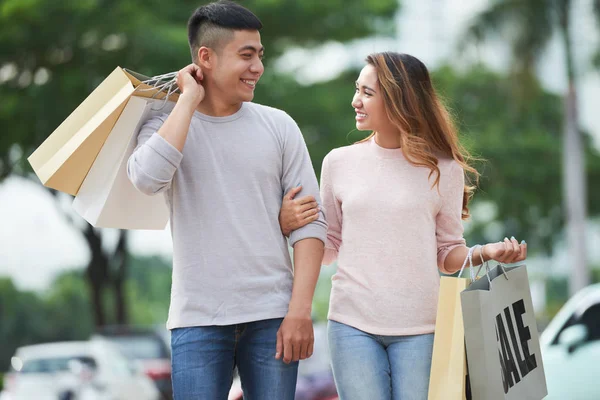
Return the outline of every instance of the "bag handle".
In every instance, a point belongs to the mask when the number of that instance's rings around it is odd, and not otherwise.
[[[481,263],[476,273],[475,274],[476,278],[479,274],[483,266],[484,267],[485,265],[486,271],[486,276],[490,285],[491,285],[491,280],[489,276],[490,270],[489,265],[487,261],[484,261],[483,254],[483,249],[485,245],[484,246],[480,246],[481,250],[479,254],[480,255]]]
[[[468,262],[469,262],[469,266],[471,282],[472,281],[476,280],[475,279],[473,262],[472,261],[472,255],[476,248],[482,247],[480,245],[476,245],[470,248],[469,247],[468,253],[463,263],[459,273],[458,276],[460,278],[467,263]]]
[[[480,253],[479,253],[481,261],[482,262],[478,269],[476,273],[476,276],[478,276],[480,271],[481,271],[481,269],[485,264],[486,272],[486,276],[490,285],[491,285],[491,280],[489,276],[489,275],[491,271],[489,267],[489,259],[488,261],[484,261],[483,254],[483,249],[484,245],[481,249]],[[498,266],[501,270],[506,280],[508,280],[509,279],[504,266],[502,263],[498,263]]]
[[[459,279],[460,278],[468,262],[469,264],[470,278],[473,283],[476,280],[480,273],[481,269],[485,266],[486,271],[485,275],[488,281],[491,286],[491,280],[490,276],[491,270],[489,266],[489,261],[485,261],[483,257],[483,249],[486,245],[482,246],[477,244],[470,248],[458,275]],[[479,267],[474,274],[474,267],[472,257],[475,250],[480,248],[481,250],[479,253],[481,263]],[[504,275],[505,279],[509,279],[503,264],[498,263],[498,265]]]
[[[161,107],[153,110],[157,111],[163,108],[171,95],[176,93],[180,94],[181,92],[179,88],[176,83],[177,72],[172,72],[164,74],[155,76],[148,79],[141,81],[141,83],[150,86],[150,88],[141,89],[140,86],[136,87],[134,91],[137,90],[141,92],[148,91],[156,91],[152,96],[153,100],[160,93],[166,93],[164,100]]]

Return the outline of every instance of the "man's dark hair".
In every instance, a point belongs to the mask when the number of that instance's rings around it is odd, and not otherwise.
[[[261,30],[262,24],[258,17],[249,10],[233,1],[221,0],[197,8],[188,21],[188,40],[193,61],[196,61],[198,49],[203,46],[210,48],[217,51],[232,38],[235,30]]]

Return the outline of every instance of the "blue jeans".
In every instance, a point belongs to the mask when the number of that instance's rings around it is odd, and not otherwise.
[[[290,400],[294,399],[298,367],[298,361],[287,364],[275,358],[277,332],[283,319],[266,320],[227,326],[213,326],[191,327],[173,329],[171,336],[172,358],[172,380],[175,400],[226,400],[232,383],[234,368],[237,364],[245,400]]]
[[[408,336],[384,336],[370,334],[347,325],[330,320],[328,324],[328,337],[335,383],[341,400],[361,400],[368,399],[389,400],[427,400],[433,345],[433,334],[428,334]]]

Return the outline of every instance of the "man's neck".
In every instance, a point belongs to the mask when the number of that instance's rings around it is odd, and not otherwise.
[[[203,114],[210,116],[217,117],[223,117],[231,115],[236,113],[241,107],[243,103],[232,103],[213,95],[207,91],[205,96],[196,109],[198,111]]]

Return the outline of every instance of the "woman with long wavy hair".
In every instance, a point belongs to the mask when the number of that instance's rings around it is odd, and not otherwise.
[[[363,399],[427,399],[440,273],[450,274],[459,270],[469,251],[464,242],[462,220],[469,216],[468,206],[474,187],[465,183],[465,174],[477,181],[478,173],[469,163],[469,156],[459,143],[457,132],[448,113],[435,92],[427,69],[421,61],[411,55],[385,52],[369,55],[356,83],[355,94],[352,101],[358,131],[373,131],[367,138],[355,144],[332,150],[323,161],[321,181],[321,198],[329,227],[323,265],[338,261],[338,269],[332,280],[328,330],[333,373],[341,400]],[[473,258],[510,263],[526,259],[527,245],[512,237],[475,249]],[[315,218],[315,204],[302,199],[291,200],[292,195],[284,199],[280,219],[284,234]]]

